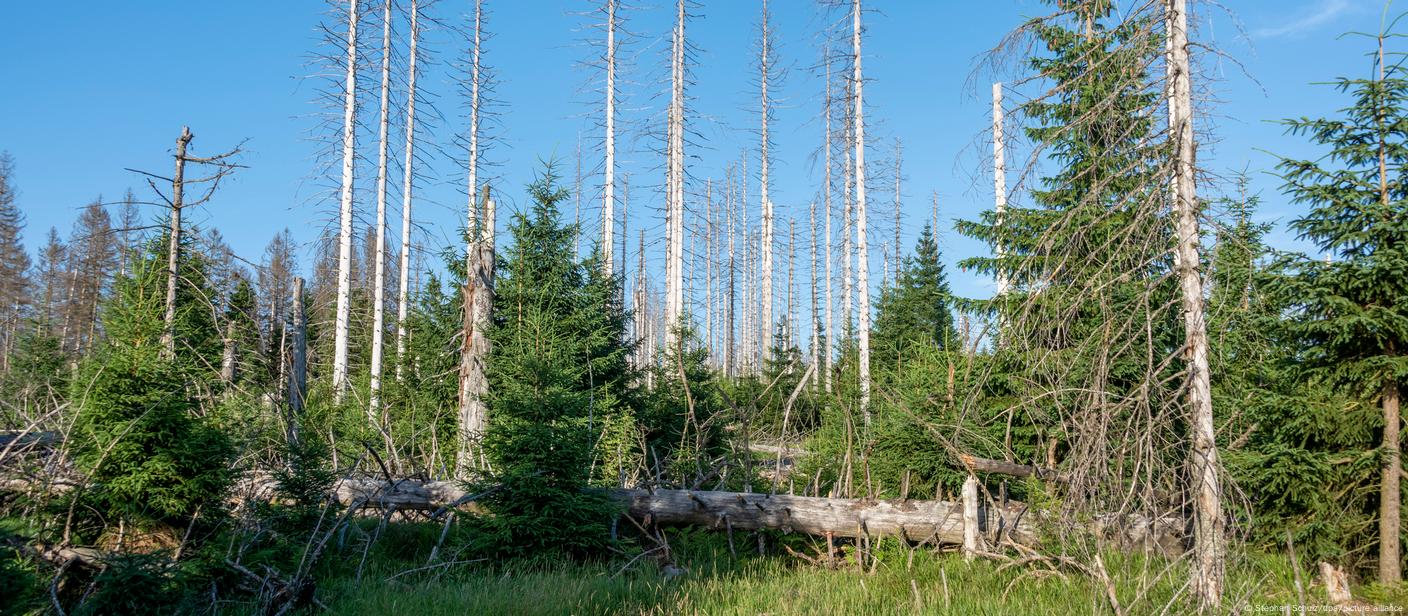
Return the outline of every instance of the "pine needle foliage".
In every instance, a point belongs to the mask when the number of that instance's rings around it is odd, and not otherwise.
[[[601,554],[610,542],[610,525],[616,507],[602,494],[582,490],[589,482],[597,427],[603,419],[618,412],[628,396],[631,376],[627,361],[629,347],[624,342],[626,320],[619,309],[617,279],[600,277],[598,266],[577,260],[573,248],[576,228],[562,223],[559,207],[569,196],[549,167],[529,187],[530,209],[513,215],[507,229],[513,238],[498,264],[488,375],[490,380],[489,425],[483,440],[492,470],[485,482],[499,487],[483,501],[493,514],[488,523],[497,548],[559,551],[580,556]]]

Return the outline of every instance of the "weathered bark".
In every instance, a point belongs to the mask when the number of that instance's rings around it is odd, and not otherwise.
[[[1033,466],[977,457],[965,454],[958,456],[961,463],[967,470],[1007,475],[1017,477],[1034,477],[1049,481],[1064,482],[1068,480],[1068,476],[1064,473],[1055,469]]]
[[[290,343],[290,368],[288,374],[288,402],[291,415],[289,419],[290,441],[296,441],[295,425],[303,410],[307,389],[307,327],[304,300],[304,280],[300,277],[296,277],[293,284],[292,317],[292,339]]]
[[[1177,244],[1176,266],[1181,289],[1187,368],[1187,400],[1190,416],[1190,459],[1194,516],[1195,544],[1192,590],[1206,609],[1220,606],[1225,566],[1225,540],[1210,382],[1208,349],[1199,254],[1198,205],[1195,181],[1196,148],[1192,123],[1191,73],[1187,27],[1186,0],[1167,0],[1165,6],[1168,31],[1168,95],[1169,121],[1175,156],[1171,188],[1176,216]]]
[[[678,0],[672,50],[671,81],[671,99],[668,116],[667,137],[667,236],[666,240],[667,260],[665,318],[666,343],[670,349],[676,347],[675,337],[684,308],[683,288],[684,196],[684,129],[685,29],[685,0]]]
[[[761,294],[761,319],[764,327],[770,331],[774,325],[773,309],[774,279],[773,249],[774,241],[774,208],[770,196],[770,161],[769,144],[770,111],[768,93],[770,79],[771,47],[767,1],[763,0],[761,20],[759,74],[761,113],[760,142],[761,240],[760,244],[762,273]]]
[[[823,376],[823,388],[826,393],[830,393],[832,389],[833,357],[832,344],[836,338],[833,315],[834,299],[833,295],[834,283],[832,245],[832,100],[831,90],[832,82],[830,55],[826,53],[825,64],[824,93],[824,143],[823,147],[824,159],[823,203],[824,217],[825,275],[826,287],[825,291],[824,356],[825,368]]]
[[[494,235],[495,207],[487,185],[482,188],[480,228],[472,234],[475,239],[470,251],[465,292],[463,339],[463,351],[461,355],[458,438],[456,474],[459,479],[467,479],[474,471],[486,468],[487,462],[477,451],[477,444],[487,425],[487,408],[485,398],[489,391],[486,369],[489,353],[488,327],[491,319],[494,288],[495,245]]]
[[[223,344],[220,377],[225,386],[233,385],[237,377],[237,366],[238,344],[235,334],[235,322],[229,322],[226,327],[226,333],[223,339]]]
[[[1380,537],[1378,574],[1380,582],[1385,584],[1397,582],[1401,580],[1400,547],[1401,504],[1400,488],[1402,479],[1400,462],[1401,458],[1399,437],[1400,429],[1400,394],[1396,383],[1391,377],[1384,387],[1382,403],[1384,426],[1382,441],[1384,456],[1381,469],[1381,484],[1379,533]]]
[[[188,127],[183,127],[182,133],[177,140],[175,159],[175,168],[172,181],[171,212],[169,238],[165,309],[162,339],[163,351],[168,358],[174,357],[175,345],[176,291],[179,278],[179,264],[181,233],[181,214],[184,203],[184,172],[188,146],[194,136]]]
[[[383,368],[383,347],[385,331],[386,223],[389,134],[389,110],[392,4],[391,0],[385,0],[383,7],[383,24],[378,145],[377,205],[375,227],[375,254],[373,292],[373,316],[369,384],[369,403],[367,411],[368,424],[375,429],[383,429],[380,394]]]
[[[863,94],[864,79],[862,69],[861,34],[861,0],[854,0],[852,20],[853,70],[854,135],[856,198],[856,239],[857,261],[856,266],[858,338],[859,407],[867,427],[871,422],[870,401],[871,397],[870,346],[871,307],[869,284],[869,271],[867,241],[867,215]]]
[[[962,548],[965,560],[971,561],[982,548],[979,536],[978,513],[978,484],[975,478],[971,475],[963,483],[961,492],[962,496]]]
[[[821,355],[820,344],[821,340],[818,329],[819,299],[817,290],[818,278],[818,250],[817,239],[816,202],[812,201],[809,208],[810,248],[809,286],[810,298],[810,345],[811,364],[814,368],[812,375],[812,384],[814,388],[818,384],[818,378],[817,372],[821,369]]]
[[[615,140],[615,66],[616,46],[615,40],[617,0],[606,0],[607,18],[605,108],[605,152],[602,221],[602,240],[601,251],[603,272],[608,275],[614,274],[613,259],[613,251],[615,232],[614,228]]]
[[[995,82],[992,86],[992,118],[994,181],[994,209],[996,216],[996,223],[1000,228],[1005,212],[1007,199],[1005,153],[1003,93],[1003,83]],[[1003,266],[997,268],[997,295],[1006,294],[1008,282]],[[996,251],[999,262],[1003,256],[1003,247],[1000,237],[996,243]]]
[[[399,289],[397,313],[396,362],[396,375],[398,382],[403,376],[408,333],[406,323],[408,317],[412,219],[412,199],[414,184],[414,154],[417,64],[419,29],[418,14],[418,0],[410,0],[410,37],[408,67],[408,83],[407,108],[405,124],[400,255],[399,266]]]
[[[892,264],[894,271],[894,280],[898,281],[902,263],[902,239],[901,235],[902,227],[902,142],[897,137],[894,142],[894,199],[893,203],[894,225],[894,235],[892,249]]]
[[[336,310],[334,329],[334,358],[331,378],[335,404],[340,404],[347,391],[348,381],[351,276],[353,229],[353,201],[355,174],[357,46],[358,8],[359,0],[349,0],[347,51],[343,118],[342,171],[340,203]]]

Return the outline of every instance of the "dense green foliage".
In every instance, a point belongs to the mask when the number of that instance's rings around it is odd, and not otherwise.
[[[568,196],[549,169],[529,188],[532,204],[528,211],[514,214],[508,228],[513,239],[496,268],[495,318],[489,335],[495,359],[489,364],[490,422],[482,443],[492,469],[485,486],[495,491],[483,500],[493,514],[488,523],[495,532],[494,543],[507,551],[529,547],[597,555],[609,541],[613,505],[601,494],[582,491],[590,481],[597,427],[628,407],[632,375],[626,362],[630,348],[624,342],[625,318],[616,302],[619,292],[617,279],[602,277],[593,262],[579,262],[573,253],[574,227],[561,224],[558,206]]]

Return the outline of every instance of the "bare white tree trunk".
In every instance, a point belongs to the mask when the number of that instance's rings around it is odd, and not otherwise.
[[[368,423],[375,428],[384,428],[382,419],[380,394],[383,365],[383,349],[385,326],[386,207],[387,199],[389,129],[389,106],[392,4],[390,0],[385,0],[383,12],[383,23],[378,158],[376,230],[373,301],[373,317],[370,368]]]
[[[414,151],[418,39],[419,35],[418,0],[410,0],[410,31],[407,110],[405,124],[402,199],[402,222],[399,267],[399,289],[397,313],[397,337],[396,342],[397,358],[396,375],[399,382],[403,376],[407,338],[406,320],[408,315],[411,245]]]
[[[286,420],[286,433],[289,444],[295,444],[298,439],[298,423],[303,411],[307,390],[307,354],[306,315],[303,297],[304,281],[301,277],[296,277],[293,282],[292,307],[292,340],[290,344],[290,366],[287,385],[288,393],[289,416]]]
[[[472,38],[470,88],[470,109],[467,168],[468,177],[467,182],[468,199],[467,214],[467,252],[466,261],[467,267],[471,258],[475,241],[477,206],[476,201],[479,191],[477,172],[479,155],[480,99],[480,89],[482,81],[481,68],[481,52],[482,0],[475,0],[475,6]]]
[[[730,173],[726,201],[727,219],[726,223],[728,260],[727,267],[727,281],[725,331],[725,374],[729,377],[737,376],[736,321],[735,308],[737,304],[736,295],[736,221],[735,209],[736,199],[731,173]]]
[[[1192,587],[1204,608],[1214,609],[1220,605],[1225,567],[1225,542],[1210,382],[1208,349],[1199,254],[1198,205],[1195,180],[1196,149],[1192,120],[1193,115],[1186,0],[1165,0],[1168,35],[1168,113],[1175,158],[1171,182],[1177,229],[1177,268],[1181,291],[1185,331],[1185,350],[1187,362],[1187,391],[1191,428],[1190,456],[1194,499],[1194,560]]]
[[[811,201],[809,209],[810,248],[809,284],[810,300],[810,344],[811,384],[814,389],[818,382],[817,370],[820,366],[821,355],[818,322],[819,313],[818,281],[818,257],[816,207],[816,201]]]
[[[899,138],[896,138],[894,144],[895,153],[894,164],[894,200],[893,204],[894,216],[894,241],[891,247],[893,256],[891,261],[895,274],[894,281],[898,281],[902,260],[902,239],[901,234],[902,222],[902,144]]]
[[[832,389],[834,352],[832,347],[837,337],[835,332],[833,311],[834,303],[833,291],[834,283],[832,244],[832,100],[831,90],[832,82],[830,56],[827,52],[825,62],[824,103],[824,181],[823,186],[824,234],[826,280],[825,299],[825,371],[823,377],[823,385],[825,393],[830,393]]]
[[[357,47],[358,7],[359,0],[349,0],[342,155],[342,175],[340,201],[337,294],[334,333],[335,340],[332,379],[334,403],[341,404],[348,387],[348,355],[350,316],[350,299],[353,229],[353,198],[355,159],[355,135]]]
[[[992,121],[995,205],[996,223],[1000,226],[1003,220],[1007,202],[1005,151],[1003,93],[1003,83],[995,82],[992,86]],[[997,270],[997,295],[1006,294],[1008,283],[1004,267],[1000,264]],[[996,252],[1000,263],[1004,253],[1000,237],[996,243]]]
[[[671,100],[668,118],[668,142],[667,265],[665,327],[666,341],[670,348],[675,348],[675,333],[683,312],[683,300],[684,184],[685,178],[683,149],[684,145],[683,129],[684,115],[685,5],[684,0],[677,0],[677,17],[674,34],[672,60]]]
[[[787,321],[786,333],[789,344],[793,344],[797,342],[795,334],[796,330],[795,293],[795,285],[794,281],[795,271],[795,220],[788,219],[788,264],[785,314]]]
[[[770,161],[769,144],[770,111],[768,93],[770,79],[771,47],[767,1],[763,0],[760,37],[759,79],[760,89],[760,151],[761,257],[762,264],[761,319],[766,328],[771,329],[774,324],[773,316],[774,274],[773,255],[774,233],[774,209],[770,197]]]
[[[847,334],[852,334],[854,298],[855,294],[854,261],[854,158],[851,153],[852,139],[854,123],[852,119],[853,107],[849,104],[853,87],[847,79],[846,93],[847,103],[844,107],[843,147],[844,153],[842,168],[843,178],[843,208],[841,242],[842,284],[841,327],[845,329]]]
[[[863,103],[863,82],[861,40],[861,0],[854,0],[852,20],[853,63],[854,141],[855,158],[856,212],[857,287],[858,347],[859,404],[864,421],[869,425],[871,418],[869,405],[871,393],[870,354],[870,292],[868,283],[867,216],[865,164],[864,158],[865,146]]]
[[[706,189],[703,236],[704,242],[705,282],[705,317],[703,322],[705,347],[709,352],[710,362],[715,358],[714,337],[714,295],[713,291],[714,275],[714,255],[713,251],[714,239],[714,228],[712,194],[712,177],[706,180]]]
[[[168,359],[174,357],[175,345],[176,292],[179,276],[179,264],[181,233],[181,214],[184,203],[184,171],[188,146],[193,137],[189,127],[183,127],[182,133],[177,139],[174,176],[172,180],[171,215],[170,224],[164,323],[162,339],[163,351]]]
[[[606,0],[607,22],[606,57],[605,116],[605,154],[602,217],[602,241],[601,245],[603,269],[608,275],[614,272],[613,264],[615,187],[615,66],[616,48],[615,37],[618,0]]]

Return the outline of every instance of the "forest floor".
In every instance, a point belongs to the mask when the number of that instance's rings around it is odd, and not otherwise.
[[[1105,583],[1066,567],[1058,573],[1030,566],[1003,567],[1001,562],[984,559],[967,562],[957,553],[910,550],[893,543],[876,548],[875,557],[859,572],[852,557],[844,568],[830,569],[784,553],[768,536],[769,556],[756,556],[754,535],[737,533],[734,557],[725,535],[684,529],[668,534],[675,563],[685,571],[668,577],[656,561],[627,554],[589,562],[512,559],[497,562],[457,555],[448,542],[433,566],[426,567],[439,527],[392,524],[366,552],[352,540],[318,578],[318,597],[334,614],[454,615],[473,614],[641,614],[777,615],[986,614],[1114,614]],[[1179,565],[1111,553],[1102,559],[1123,614],[1177,614],[1186,612],[1186,596],[1175,601],[1186,578]],[[1254,554],[1233,565],[1228,582],[1228,607],[1239,613],[1296,613],[1295,575],[1284,557]],[[1403,612],[1408,593],[1371,588],[1355,590],[1367,600],[1385,606],[1385,613]],[[1307,606],[1325,606],[1324,590],[1314,584],[1309,566],[1302,573]],[[784,540],[800,553],[808,548],[809,539],[792,536]]]

